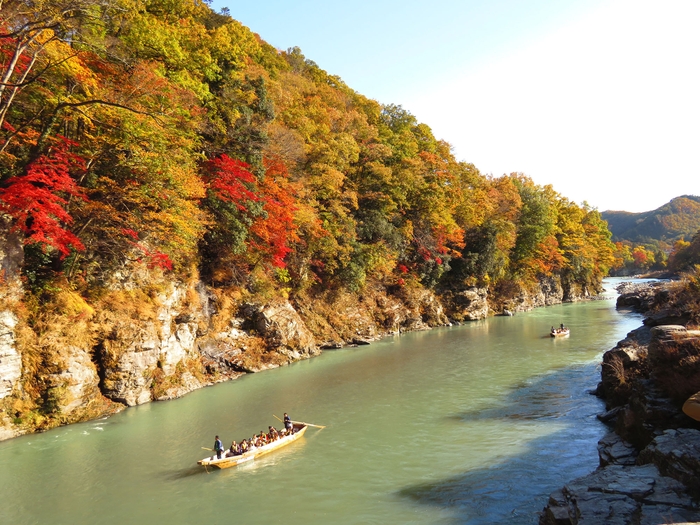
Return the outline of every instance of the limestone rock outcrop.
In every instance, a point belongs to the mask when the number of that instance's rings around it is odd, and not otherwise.
[[[21,376],[22,368],[21,356],[16,348],[15,341],[15,329],[17,322],[16,316],[11,311],[0,311],[0,399],[9,395],[15,387]]]
[[[316,291],[314,297],[297,296],[291,301],[279,297],[259,296],[241,287],[211,289],[194,277],[186,283],[132,261],[112,271],[101,289],[100,306],[92,305],[68,284],[53,296],[56,332],[17,332],[18,318],[10,307],[0,310],[0,399],[9,399],[5,406],[19,406],[11,412],[0,412],[0,440],[22,433],[101,416],[129,406],[179,397],[197,388],[316,356],[325,348],[370,344],[384,336],[485,318],[494,313],[490,302],[492,291],[485,287],[464,287],[436,292],[411,282],[388,286],[370,281],[360,294],[341,290]],[[0,297],[19,302],[24,294],[18,277],[23,255],[19,240],[6,233],[0,240],[0,270],[13,278],[12,285],[0,289]],[[31,399],[22,399],[23,359],[16,345],[17,333],[28,334],[42,351],[29,366],[43,368],[29,379],[45,391]],[[576,296],[564,291],[558,279],[544,281],[531,290],[519,292],[520,310],[553,304]]]
[[[21,294],[21,286],[19,278],[20,269],[23,259],[23,252],[19,238],[15,233],[10,232],[6,219],[0,215],[0,399],[9,395],[17,385],[22,373],[22,358],[16,347],[16,338],[15,331],[18,321],[17,316],[7,307],[7,303],[18,299]]]
[[[64,346],[60,352],[60,372],[49,374],[47,379],[51,389],[56,391],[56,402],[60,404],[60,409],[62,416],[71,419],[72,414],[89,405],[91,401],[101,399],[101,394],[99,387],[100,379],[95,365],[88,351],[75,346]]]
[[[155,320],[145,320],[139,323],[122,322],[115,324],[110,334],[99,345],[103,379],[101,385],[104,396],[132,407],[157,399],[167,399],[179,396],[204,385],[188,369],[188,359],[198,360],[198,353],[195,345],[198,323],[186,316],[181,315],[180,307],[185,292],[182,286],[172,285],[169,290],[159,295],[160,308]]]
[[[313,335],[307,328],[299,315],[289,302],[279,302],[266,304],[255,304],[249,303],[242,306],[241,312],[245,318],[249,320],[256,331],[265,341],[268,347],[294,360],[311,357],[320,353]]]
[[[489,314],[488,288],[471,287],[466,289],[445,294],[451,318],[459,322],[479,320],[487,318]]]

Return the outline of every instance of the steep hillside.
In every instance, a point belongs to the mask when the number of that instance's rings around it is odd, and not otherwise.
[[[613,241],[627,241],[631,243],[648,244],[653,244],[663,248],[668,248],[677,240],[682,239],[689,241],[700,228],[700,196],[685,195],[676,198],[655,210],[641,213],[633,213],[622,211],[608,211],[602,212],[602,218],[608,222],[608,226],[613,235]]]

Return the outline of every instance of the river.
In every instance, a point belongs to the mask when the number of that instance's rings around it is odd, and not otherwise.
[[[515,315],[394,337],[366,346],[327,351],[317,358],[199,390],[177,400],[133,407],[109,418],[0,442],[0,524],[10,525],[269,524],[489,524],[496,523],[535,524],[550,492],[597,467],[596,445],[606,428],[594,418],[604,407],[590,392],[600,379],[600,356],[641,323],[639,315],[616,311],[613,292],[606,293],[607,300],[553,306]],[[273,454],[233,469],[207,471],[196,465],[219,433],[226,445],[275,424],[285,411],[294,419],[328,426],[321,430],[309,427],[303,439]],[[547,336],[551,325],[571,326],[571,337],[560,339]]]

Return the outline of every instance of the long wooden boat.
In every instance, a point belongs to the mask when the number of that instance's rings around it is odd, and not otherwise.
[[[550,331],[550,336],[553,337],[562,337],[567,336],[571,333],[570,332],[569,328],[566,328],[562,329],[555,329],[554,331]]]
[[[262,456],[288,445],[293,442],[301,438],[309,426],[305,424],[293,422],[294,433],[262,446],[254,448],[241,455],[227,456],[228,452],[223,453],[221,459],[217,459],[216,455],[199,460],[198,464],[206,467],[210,466],[222,469],[232,467],[244,463],[252,461],[258,457]]]

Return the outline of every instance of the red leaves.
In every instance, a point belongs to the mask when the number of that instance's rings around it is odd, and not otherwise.
[[[288,245],[289,240],[296,239],[296,227],[294,223],[294,217],[296,197],[294,189],[288,179],[287,169],[283,162],[277,160],[265,159],[264,164],[266,172],[264,184],[259,183],[255,176],[249,171],[250,166],[242,161],[233,159],[224,154],[205,164],[204,180],[208,187],[210,195],[224,202],[232,203],[239,211],[248,215],[252,223],[249,229],[248,245],[254,252],[268,258],[273,267],[285,268],[284,258],[291,250]],[[251,202],[262,203],[262,214],[255,214],[249,210]]]
[[[256,180],[253,174],[248,170],[249,165],[239,160],[232,159],[225,154],[205,163],[204,179],[212,194],[221,201],[233,203],[241,212],[246,210],[246,201],[256,201],[259,199],[254,192],[249,190],[246,185],[255,185]]]
[[[13,230],[22,232],[25,236],[24,244],[41,243],[52,247],[59,251],[62,258],[68,255],[71,247],[77,250],[84,250],[82,242],[71,232],[63,226],[72,223],[72,218],[65,209],[68,203],[65,197],[74,197],[86,199],[82,190],[71,177],[70,170],[83,170],[85,162],[82,158],[68,151],[75,143],[62,136],[48,155],[43,155],[28,165],[24,174],[10,179],[5,187],[0,189],[0,209],[14,219]]]

